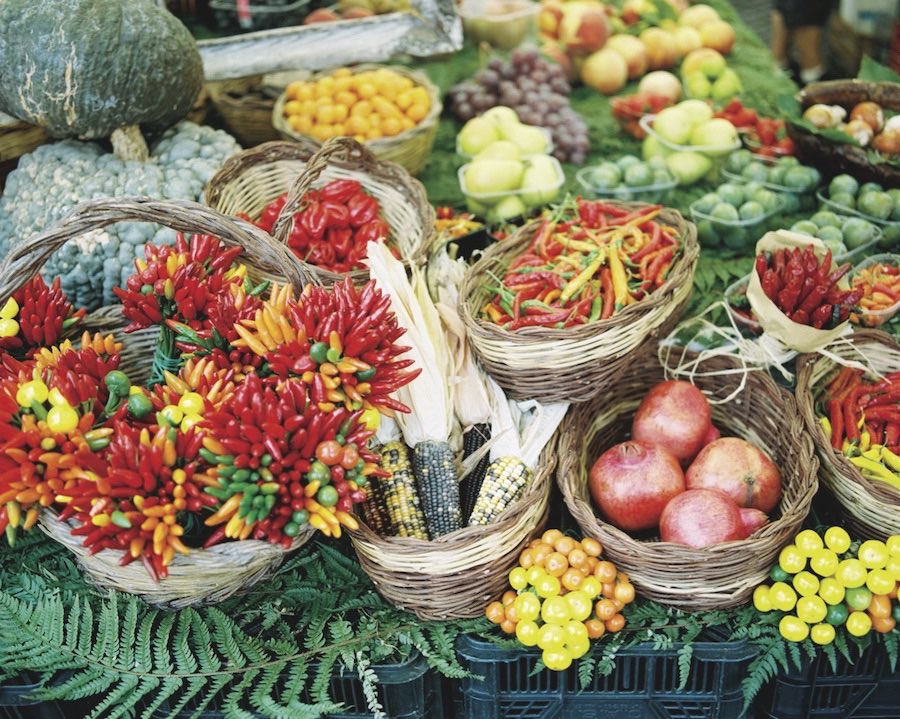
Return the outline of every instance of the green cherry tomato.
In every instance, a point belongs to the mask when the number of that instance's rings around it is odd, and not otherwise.
[[[286,536],[290,537],[294,537],[298,534],[300,529],[299,525],[293,522],[289,522],[283,526],[281,532]]]
[[[773,582],[786,582],[790,580],[790,574],[782,569],[777,563],[771,569],[769,574],[770,578]]]
[[[327,361],[327,354],[330,348],[327,343],[321,342],[315,342],[310,349],[310,356],[312,360],[318,364],[321,364]]]
[[[77,412],[71,407],[67,405],[58,405],[50,409],[47,416],[47,426],[51,431],[66,434],[76,429],[79,419]]]
[[[327,465],[319,461],[315,461],[311,463],[310,469],[307,473],[307,478],[309,482],[313,482],[317,481],[324,485],[330,482],[331,478],[331,472]]]
[[[292,513],[291,518],[292,522],[299,525],[303,525],[307,523],[309,519],[309,512],[306,510],[297,510]]]
[[[339,492],[331,485],[325,485],[320,488],[316,494],[316,501],[324,507],[331,507],[336,505],[339,499]]]
[[[152,402],[144,393],[138,394],[130,394],[127,403],[127,409],[130,414],[137,419],[142,419],[148,416],[152,409]]]
[[[130,381],[125,373],[119,370],[112,370],[104,377],[104,382],[109,391],[120,397],[124,397],[128,395],[130,390],[131,385]]]
[[[833,605],[830,605],[827,609],[825,620],[828,624],[835,626],[842,626],[847,620],[850,613],[848,607],[841,603]]]

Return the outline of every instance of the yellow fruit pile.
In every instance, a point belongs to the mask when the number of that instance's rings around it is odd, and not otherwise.
[[[431,100],[425,88],[417,85],[408,77],[386,68],[365,71],[355,74],[348,68],[341,68],[316,80],[291,82],[286,89],[284,113],[288,123],[293,130],[321,141],[340,136],[351,136],[359,142],[394,136],[411,129],[427,117],[431,108]]]

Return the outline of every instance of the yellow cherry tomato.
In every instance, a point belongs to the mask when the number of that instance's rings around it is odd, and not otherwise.
[[[813,573],[804,570],[796,574],[792,580],[792,584],[797,593],[801,596],[806,597],[814,595],[818,592],[820,581]]]
[[[874,595],[882,595],[889,594],[895,589],[896,582],[891,571],[885,568],[879,568],[870,570],[866,579],[866,586]]]
[[[557,649],[544,649],[542,656],[542,660],[546,668],[553,671],[563,671],[571,665],[572,661],[572,654],[566,649],[561,647]]]
[[[178,406],[169,404],[165,406],[160,412],[161,415],[170,425],[175,426],[179,425],[184,417],[184,413]]]
[[[846,590],[842,584],[832,577],[826,577],[820,582],[818,594],[828,605],[835,605],[841,603],[844,598]]]
[[[530,592],[524,592],[517,596],[513,603],[520,621],[526,620],[535,621],[540,614],[541,608],[541,601],[536,595]]]
[[[825,545],[833,551],[839,554],[845,552],[849,549],[851,542],[850,537],[846,530],[841,527],[834,526],[826,530],[824,537]]]
[[[565,632],[563,627],[557,624],[543,624],[539,629],[537,644],[541,649],[561,649],[565,641]]]
[[[861,637],[869,633],[872,627],[872,621],[868,614],[864,611],[855,611],[850,613],[845,624],[847,631],[854,636]]]
[[[802,597],[797,601],[796,612],[798,617],[809,624],[816,624],[823,621],[827,613],[827,607],[824,601],[821,597],[815,595]]]
[[[12,319],[18,314],[19,306],[14,297],[10,297],[0,310],[0,319]]]
[[[772,607],[778,610],[786,612],[792,610],[796,604],[797,598],[795,590],[789,585],[783,582],[776,582],[769,588],[769,600]]]
[[[564,629],[566,637],[566,643],[569,644],[574,641],[589,639],[588,630],[583,622],[572,619],[564,625]]]
[[[773,608],[770,598],[770,587],[767,585],[760,585],[754,590],[753,597],[753,604],[756,609],[761,612],[770,612]]]
[[[602,584],[594,575],[586,577],[581,584],[580,589],[592,599],[596,598],[602,592]]]
[[[51,431],[65,434],[75,430],[78,425],[79,418],[77,413],[74,409],[67,405],[60,404],[51,408],[48,413],[46,421],[48,427]]]
[[[0,319],[0,337],[14,337],[18,334],[20,327],[18,322],[14,319],[5,319]]]
[[[574,590],[566,594],[564,598],[567,601],[572,619],[581,622],[587,619],[591,614],[593,607],[592,599],[583,590]]]
[[[826,548],[822,548],[814,551],[810,558],[810,568],[817,574],[822,577],[828,577],[832,576],[838,567],[839,561],[837,554],[833,550]]]
[[[185,415],[202,415],[205,408],[205,403],[203,397],[199,394],[195,392],[188,392],[180,397],[177,407],[182,410]]]
[[[204,421],[202,416],[198,414],[185,414],[180,423],[180,428],[182,432],[187,432],[194,426]]]
[[[47,400],[49,391],[47,385],[41,380],[32,380],[21,385],[17,391],[16,398],[17,403],[22,407],[30,407],[33,402],[43,403]]]
[[[534,585],[538,596],[545,599],[559,595],[561,588],[560,580],[551,575],[544,573]]]
[[[590,639],[586,636],[583,638],[571,639],[567,639],[564,647],[569,653],[573,659],[577,659],[587,654],[590,649]]]
[[[528,571],[522,567],[516,567],[510,571],[508,578],[510,585],[513,589],[520,590],[524,588],[528,585]]]
[[[885,567],[885,571],[889,573],[895,581],[900,582],[900,555],[891,555]]]
[[[60,405],[69,406],[67,401],[58,388],[54,387],[55,388],[50,389],[47,398],[52,406],[58,406],[62,406]]]
[[[867,569],[872,569],[883,568],[887,562],[890,555],[889,551],[885,543],[879,540],[870,539],[864,542],[860,545],[857,555],[859,559]]]
[[[530,585],[535,586],[540,579],[546,575],[545,570],[540,566],[531,566],[527,571],[527,580]]]
[[[806,529],[797,534],[794,540],[794,544],[808,557],[811,557],[813,552],[824,547],[824,543],[823,539],[818,533],[811,529]]]
[[[807,558],[806,554],[795,545],[791,544],[783,548],[780,553],[778,564],[784,571],[790,574],[794,574],[804,569],[806,565]]]
[[[846,588],[854,588],[863,586],[866,582],[867,572],[865,565],[859,559],[849,558],[841,561],[835,573],[835,578]]]
[[[529,647],[537,645],[539,636],[540,628],[534,620],[521,619],[516,625],[515,633],[518,639],[524,646]]]
[[[892,535],[887,538],[886,545],[890,554],[894,556],[900,556],[900,535]]]
[[[560,596],[553,596],[546,598],[542,605],[540,614],[541,618],[545,623],[549,623],[562,625],[569,621],[572,617],[571,608],[566,597]]]
[[[810,630],[810,637],[814,643],[821,645],[827,645],[834,641],[835,635],[835,628],[831,624],[821,623],[813,626]]]
[[[797,642],[801,642],[806,639],[809,634],[809,628],[808,624],[795,615],[786,615],[779,621],[779,631],[782,636],[789,641]]]

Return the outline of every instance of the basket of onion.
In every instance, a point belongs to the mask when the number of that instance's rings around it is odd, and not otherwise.
[[[655,352],[641,352],[615,383],[615,393],[603,393],[593,401],[573,406],[561,428],[559,482],[566,504],[586,536],[597,537],[613,562],[627,574],[640,594],[659,602],[693,611],[735,607],[749,600],[756,585],[764,581],[781,548],[798,531],[809,510],[817,485],[817,459],[794,398],[763,372],[747,372],[734,357],[718,356],[704,360],[690,382],[670,379]]]

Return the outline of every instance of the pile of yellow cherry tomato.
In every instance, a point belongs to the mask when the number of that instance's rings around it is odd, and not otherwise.
[[[293,131],[324,141],[333,137],[350,136],[360,142],[394,136],[413,128],[428,116],[431,109],[431,99],[426,89],[416,84],[408,77],[387,68],[381,68],[354,73],[348,68],[340,68],[332,73],[311,81],[294,81],[287,86],[284,116]]]
[[[626,625],[622,610],[635,599],[635,590],[626,574],[618,571],[613,563],[601,558],[602,546],[595,538],[584,538],[580,542],[556,529],[549,529],[539,538],[532,541],[519,557],[519,565],[509,572],[509,582],[511,589],[505,592],[501,600],[492,602],[486,607],[486,617],[508,634],[514,634],[523,645],[543,649],[542,660],[547,669],[558,671],[567,669],[573,661],[590,651],[590,640],[621,630]]]
[[[885,541],[871,539],[861,542],[857,548],[844,528],[832,526],[822,534],[810,529],[804,530],[796,535],[793,542],[782,549],[778,562],[769,573],[773,583],[757,586],[753,596],[754,607],[761,612],[777,611],[783,613],[779,623],[780,634],[789,641],[802,642],[808,637],[816,644],[825,645],[834,641],[838,628],[843,626],[850,635],[861,637],[872,631],[886,633],[893,631],[900,620],[900,604],[897,599],[897,586],[900,579],[900,535],[892,535]]]

